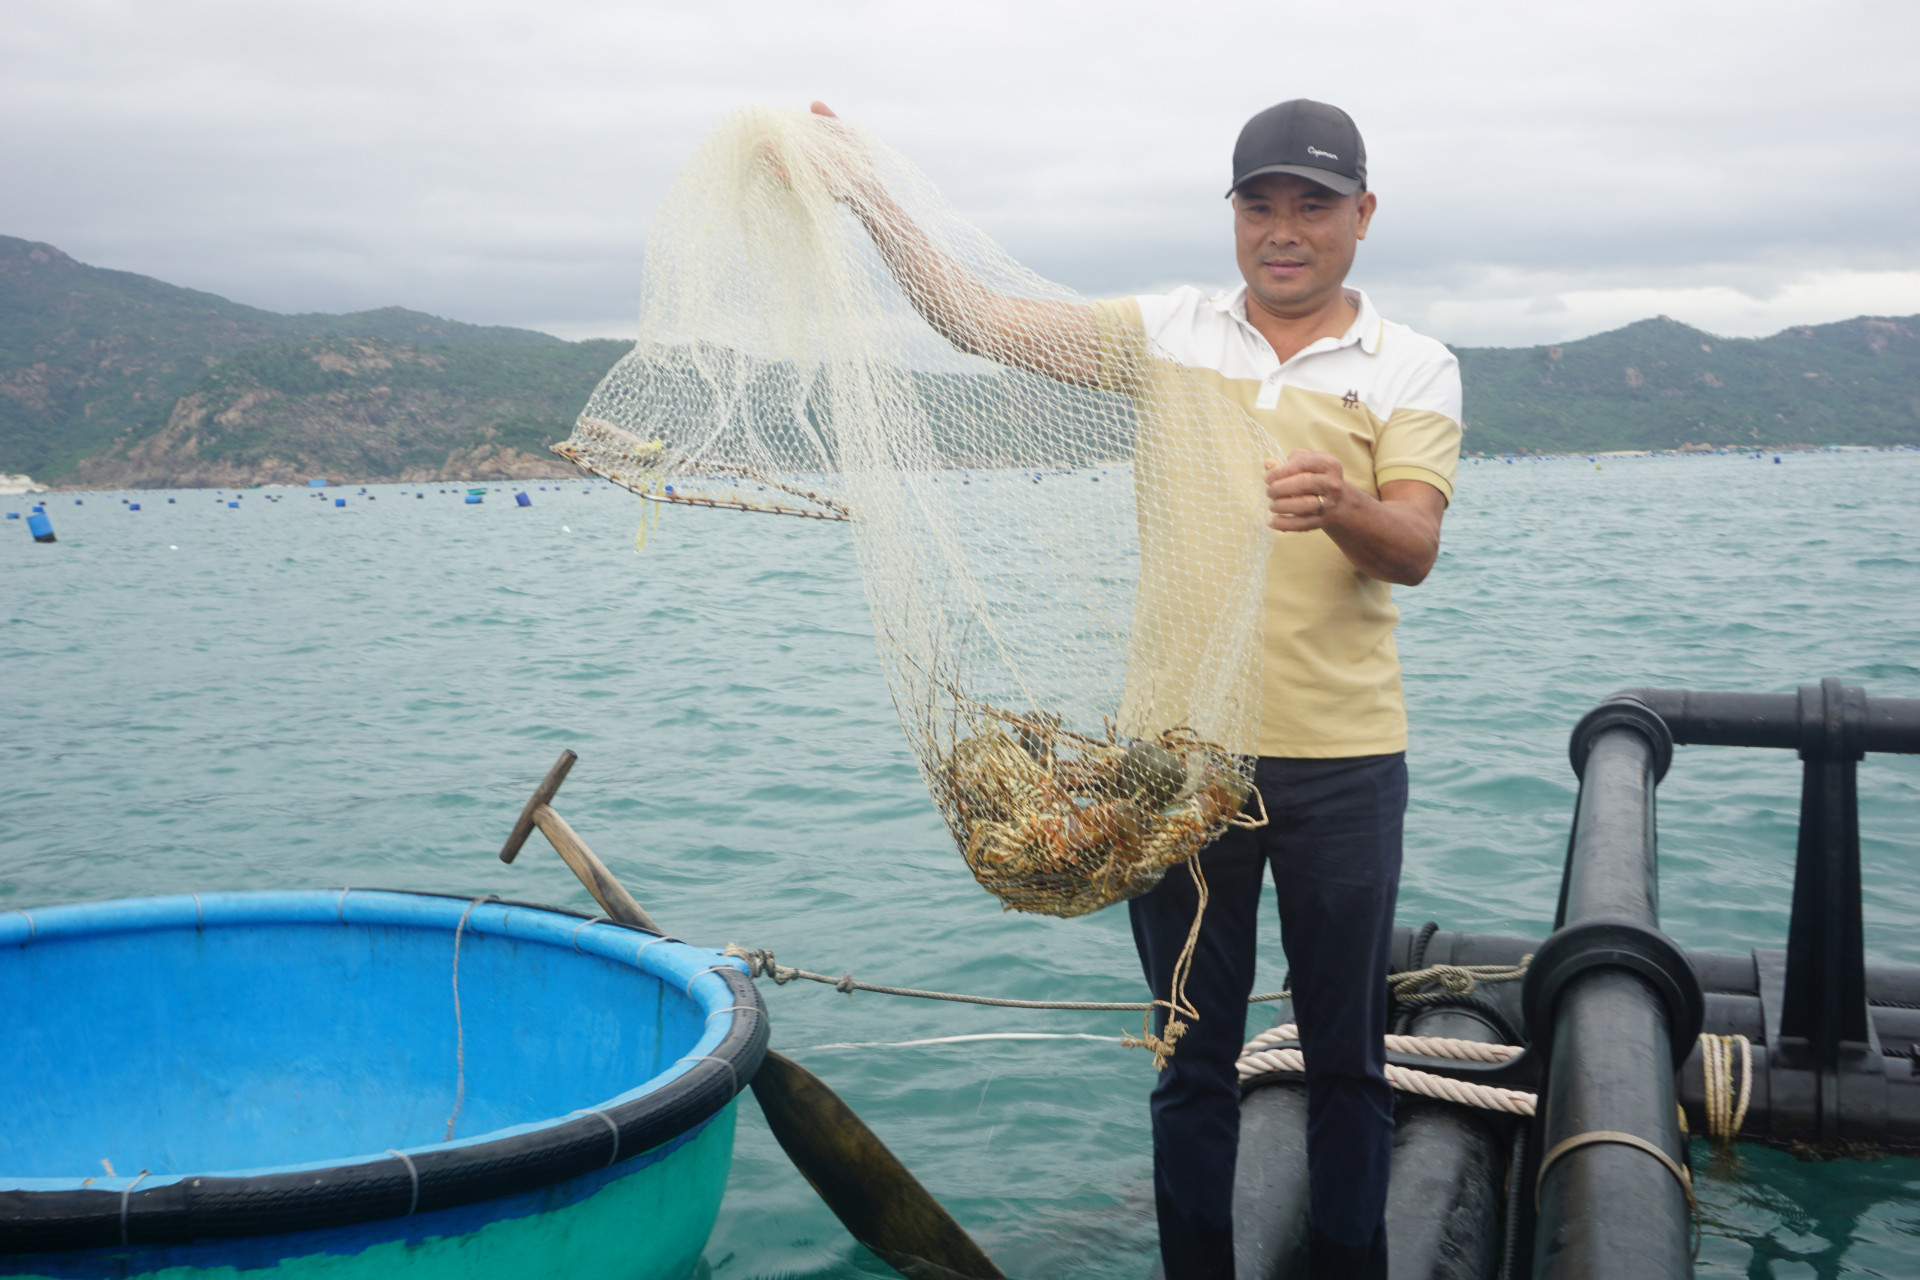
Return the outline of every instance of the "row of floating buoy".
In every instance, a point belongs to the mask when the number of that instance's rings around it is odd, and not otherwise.
[[[30,534],[36,543],[53,543],[57,541],[43,503],[35,503],[27,516],[26,521]],[[18,512],[8,511],[5,518],[9,520],[17,520],[21,518]]]
[[[1503,455],[1497,459],[1474,457],[1467,460],[1476,467],[1483,461],[1501,461],[1510,466],[1517,461],[1542,462],[1555,461],[1578,455]],[[1690,456],[1668,451],[1649,451],[1635,456]],[[1747,456],[1756,461],[1765,461],[1765,451]],[[1595,456],[1589,456],[1587,460],[1595,465],[1596,469],[1602,469]],[[1738,451],[1713,451],[1713,456],[1724,456]],[[1772,455],[1773,464],[1782,464],[1782,455]]]
[[[57,539],[43,501],[34,504],[25,521],[33,540],[38,543],[55,543]],[[216,490],[215,504],[223,503],[228,509],[238,509],[244,493],[236,492],[233,498],[226,498],[223,490]],[[468,489],[464,501],[469,504],[480,504],[487,490],[484,486]],[[514,493],[516,506],[529,507],[533,504],[530,495],[523,490]],[[142,503],[124,497],[119,500],[131,513],[142,510]],[[333,497],[332,506],[336,509],[346,508],[348,504],[346,497]],[[309,480],[309,487],[317,490],[327,487],[327,480]],[[378,497],[362,487],[357,494],[372,502]],[[4,518],[17,521],[22,518],[18,511],[7,511]],[[283,495],[262,494],[266,501],[279,502]],[[315,491],[312,495],[324,501],[331,495]],[[76,497],[73,501],[76,506],[84,505],[84,499]],[[425,499],[425,491],[416,491],[416,499]],[[177,503],[177,498],[169,497],[165,501],[171,505]],[[556,484],[551,490],[557,494],[564,490]],[[592,488],[584,488],[582,494],[591,494]],[[538,486],[539,491],[547,492],[548,486]],[[439,493],[446,494],[450,490],[442,489]]]

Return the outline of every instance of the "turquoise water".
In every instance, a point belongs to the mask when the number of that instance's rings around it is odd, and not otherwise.
[[[1069,921],[1006,916],[968,878],[919,782],[882,683],[846,529],[768,517],[671,509],[644,555],[630,551],[638,504],[600,485],[577,484],[463,505],[457,491],[379,486],[340,509],[298,490],[247,494],[235,510],[210,493],[51,495],[58,545],[33,545],[21,522],[0,522],[0,909],[88,898],[196,890],[361,885],[510,895],[582,907],[590,902],[538,836],[512,868],[494,857],[527,794],[563,746],[582,755],[556,806],[662,921],[687,940],[773,947],[783,962],[882,981],[1038,998],[1140,999],[1141,987],[1123,912]],[[1467,464],[1434,577],[1399,598],[1414,746],[1403,922],[1540,936],[1550,923],[1574,791],[1565,734],[1594,700],[1628,684],[1779,691],[1830,674],[1885,695],[1920,695],[1920,452],[1611,460]],[[1129,1015],[1017,1013],[763,984],[780,1046],[828,1079],[1014,1276],[1140,1277],[1154,1251],[1144,1106],[1150,1064],[1113,1043]],[[1920,1160],[1816,1164],[1752,1148],[1704,1171],[1706,1276],[1912,1275],[1920,1268]],[[1799,768],[1789,754],[1684,748],[1661,792],[1663,925],[1688,947],[1732,950],[1782,943],[1789,897]],[[716,1279],[889,1275],[847,1237],[745,1108],[731,1189],[705,1256]],[[1870,758],[1860,772],[1869,959],[1920,965],[1920,758]],[[1277,928],[1268,912],[1259,984],[1281,984]],[[905,1046],[903,1041],[1005,1031],[1064,1035]]]

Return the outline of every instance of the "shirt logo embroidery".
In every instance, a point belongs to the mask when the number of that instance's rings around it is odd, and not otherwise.
[[[1343,407],[1350,410],[1358,409],[1360,402],[1357,390],[1349,388],[1341,402]]]

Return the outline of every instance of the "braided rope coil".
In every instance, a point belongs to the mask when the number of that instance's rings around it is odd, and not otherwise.
[[[1384,1076],[1398,1090],[1453,1103],[1527,1117],[1534,1116],[1538,1098],[1531,1092],[1461,1080],[1387,1063]],[[1305,1058],[1299,1047],[1286,1043],[1298,1040],[1298,1025],[1286,1022],[1248,1041],[1236,1065],[1241,1082],[1267,1072],[1304,1072]],[[1510,1060],[1524,1051],[1519,1047],[1437,1037],[1387,1035],[1384,1042],[1390,1051],[1463,1061],[1496,1063]]]
[[[1464,1061],[1500,1063],[1512,1060],[1525,1051],[1521,1047],[1448,1038],[1390,1034],[1384,1037],[1386,1048],[1390,1051],[1413,1055]],[[1243,1048],[1243,1055],[1299,1039],[1297,1024],[1286,1022],[1258,1035]]]
[[[1719,1146],[1725,1147],[1736,1137],[1744,1123],[1750,1101],[1752,1081],[1752,1053],[1750,1040],[1744,1035],[1719,1035],[1702,1032],[1700,1038],[1704,1106],[1709,1137]],[[1740,1052],[1741,1066],[1737,1098],[1733,1086],[1733,1051],[1737,1043]]]
[[[1453,1103],[1531,1118],[1536,1110],[1536,1095],[1530,1092],[1468,1082],[1389,1064],[1384,1068],[1387,1081],[1398,1090]],[[1304,1071],[1304,1056],[1298,1048],[1271,1048],[1242,1055],[1237,1064],[1239,1078],[1243,1081],[1261,1074],[1278,1071],[1298,1073]]]

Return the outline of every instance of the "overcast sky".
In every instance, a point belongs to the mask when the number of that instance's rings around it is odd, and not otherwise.
[[[1364,131],[1380,209],[1353,276],[1393,316],[1455,344],[1522,344],[1574,338],[1661,312],[1728,336],[1867,314],[1920,314],[1920,4],[1719,2],[1321,3],[870,3],[414,0],[5,0],[0,28],[0,232],[51,242],[87,262],[139,272],[280,311],[344,311],[399,304],[467,321],[527,325],[570,337],[633,335],[645,224],[698,136],[734,105],[825,100],[918,162],[959,208],[1032,268],[1092,296],[1236,282],[1223,193],[1234,134],[1250,113],[1295,95],[1342,104]]]

